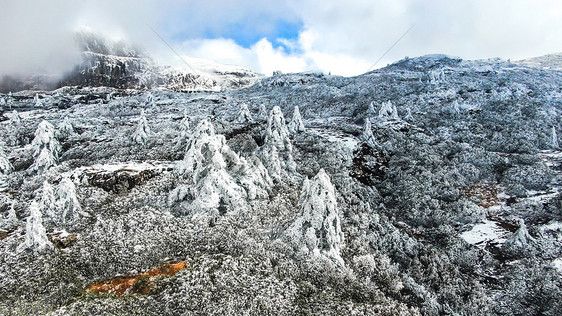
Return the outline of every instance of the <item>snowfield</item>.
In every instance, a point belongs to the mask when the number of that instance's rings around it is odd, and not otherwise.
[[[314,73],[288,74],[261,77],[238,68],[192,63],[209,77],[152,67],[143,56],[114,47],[68,81],[68,86],[53,90],[0,93],[0,315],[183,315],[187,314],[236,315],[557,315],[562,308],[562,206],[561,189],[562,153],[559,144],[562,72],[530,68],[500,60],[467,61],[442,55],[407,58],[379,70],[349,78]],[[138,70],[133,74],[121,70],[124,63]],[[148,83],[162,79],[165,84],[154,86]],[[101,69],[114,71],[115,77],[107,76]]]

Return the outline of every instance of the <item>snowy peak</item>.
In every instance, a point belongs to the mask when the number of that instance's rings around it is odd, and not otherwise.
[[[562,53],[553,53],[555,54],[550,54],[542,56],[524,59],[515,62],[517,64],[533,68],[547,69],[554,70],[558,70],[562,71]]]

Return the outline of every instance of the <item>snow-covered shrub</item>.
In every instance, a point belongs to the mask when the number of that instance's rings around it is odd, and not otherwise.
[[[341,250],[344,240],[343,234],[338,213],[336,198],[336,191],[325,171],[322,168],[312,180],[305,179],[301,192],[300,202],[301,208],[301,214],[288,229],[286,233],[290,243],[294,245],[298,252],[305,254],[322,255],[332,260],[336,263],[343,266],[344,262],[341,256]]]
[[[42,215],[39,206],[37,202],[32,202],[29,208],[30,212],[30,215],[27,219],[26,228],[25,241],[17,247],[17,252],[30,251],[34,253],[40,253],[45,251],[54,249],[53,245],[49,240],[46,234],[46,231],[42,223]]]
[[[305,127],[303,123],[301,115],[298,106],[295,106],[292,118],[288,125],[288,128],[291,133],[296,134],[305,131]]]

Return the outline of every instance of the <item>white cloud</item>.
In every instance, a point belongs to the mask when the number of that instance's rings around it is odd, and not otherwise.
[[[360,0],[348,1],[332,0],[238,1],[216,0],[201,1],[191,0],[165,2],[154,0],[141,1],[85,0],[81,1],[59,0],[50,1],[33,0],[4,2],[0,11],[0,44],[0,75],[17,71],[26,72],[43,68],[47,71],[69,69],[77,59],[72,41],[72,32],[82,24],[112,37],[122,37],[144,47],[147,51],[163,61],[178,59],[146,25],[152,25],[168,42],[182,53],[233,64],[244,64],[266,74],[274,70],[290,71],[319,70],[336,74],[351,75],[364,72],[415,22],[413,30],[379,63],[378,68],[406,56],[412,57],[430,53],[443,53],[471,59],[497,57],[514,59],[562,51],[562,3],[558,0],[473,0],[469,1],[453,0]],[[206,38],[210,33],[219,35],[228,28],[249,23],[257,31],[267,31],[275,20],[301,22],[304,26],[297,39],[262,39],[248,48],[242,47],[230,39]]]

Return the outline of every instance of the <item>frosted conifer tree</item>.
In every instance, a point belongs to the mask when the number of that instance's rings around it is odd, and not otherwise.
[[[257,119],[263,121],[267,121],[268,117],[268,113],[265,104],[261,104],[259,110],[259,111],[257,115]]]
[[[184,110],[184,115],[180,123],[179,132],[178,138],[177,139],[176,148],[181,148],[179,147],[184,146],[189,138],[190,134],[190,119],[187,113],[187,110]]]
[[[21,124],[21,118],[19,114],[16,110],[14,110],[12,111],[11,122],[16,126],[22,125]]]
[[[40,209],[42,213],[45,216],[46,220],[56,223],[57,220],[56,217],[57,204],[53,188],[48,181],[44,181],[42,189],[40,204]]]
[[[181,185],[171,192],[168,200],[169,204],[191,197],[192,201],[188,207],[192,210],[205,212],[219,207],[221,203],[236,204],[245,201],[246,193],[244,189],[238,185],[232,175],[237,173],[244,168],[244,162],[229,147],[224,136],[215,134],[213,125],[206,120],[202,120],[191,135],[184,158],[176,167],[177,173],[193,180],[193,186]]]
[[[551,143],[552,147],[556,149],[560,147],[559,146],[557,134],[555,126],[552,126],[552,134]]]
[[[405,119],[409,121],[413,121],[414,118],[413,117],[411,109],[408,106],[407,111],[407,113],[405,117]]]
[[[13,168],[5,152],[5,149],[3,144],[0,140],[0,174],[7,175],[12,172]]]
[[[64,120],[63,121],[59,126],[58,129],[61,136],[67,137],[74,134],[75,132],[74,128],[68,116],[65,116]]]
[[[249,110],[247,104],[243,103],[244,104],[241,104],[239,113],[237,118],[236,121],[238,123],[244,124],[245,123],[252,123],[253,121],[253,119]]]
[[[151,92],[148,92],[148,93],[145,100],[146,104],[147,105],[151,107],[155,107],[156,106],[155,103],[153,95]]]
[[[58,159],[61,148],[60,144],[55,136],[55,129],[53,125],[44,120],[39,125],[35,133],[35,137],[31,144],[35,160],[30,169],[37,172],[42,172],[57,164]]]
[[[305,131],[305,127],[303,123],[301,115],[298,106],[295,106],[292,118],[288,126],[289,131],[294,134],[300,133]]]
[[[519,229],[511,236],[510,236],[502,246],[502,249],[512,254],[519,254],[524,252],[528,250],[530,246],[534,244],[536,240],[530,235],[524,222],[521,218],[519,221]]]
[[[39,97],[37,93],[34,98],[34,105],[37,107],[43,107],[43,103],[41,99]]]
[[[374,118],[376,114],[376,113],[374,105],[374,101],[369,104],[366,114],[367,118]]]
[[[0,106],[4,107],[8,105],[7,104],[4,98],[2,97],[0,97]]]
[[[287,231],[287,236],[290,242],[295,245],[298,251],[304,254],[322,255],[327,257],[342,266],[345,265],[341,256],[341,247],[344,241],[344,237],[341,228],[340,219],[338,214],[335,189],[325,171],[322,168],[318,173],[311,181],[305,179],[301,192],[300,202],[301,208],[301,214],[293,223]]]
[[[396,107],[389,101],[387,101],[382,104],[378,115],[379,119],[385,120],[399,120],[399,119]]]
[[[15,202],[12,202],[9,210],[7,218],[2,222],[2,228],[7,229],[13,228],[18,226],[19,222],[16,212],[15,207]]]
[[[83,212],[80,204],[78,200],[76,192],[76,188],[74,184],[70,178],[64,177],[61,181],[57,189],[56,196],[57,198],[58,222],[64,225],[70,225],[74,223],[81,217],[87,216],[86,212]]]
[[[135,131],[132,136],[132,140],[138,144],[145,144],[148,139],[149,133],[150,135],[150,130],[144,110],[141,110],[140,118]]]
[[[293,148],[289,137],[290,135],[283,115],[279,106],[275,106],[270,113],[268,120],[268,125],[265,134],[264,144],[259,151],[259,155],[270,174],[274,179],[278,181],[286,177],[295,172],[296,166],[292,154]]]
[[[1,141],[0,142],[0,191],[4,190],[8,188],[8,176],[13,170],[13,168],[5,152],[4,147]]]
[[[30,206],[30,215],[27,219],[26,228],[25,241],[17,247],[16,252],[30,251],[34,253],[40,253],[49,250],[54,249],[53,245],[49,240],[46,234],[46,231],[42,223],[42,215],[39,206],[37,202],[32,202]]]
[[[371,123],[369,119],[365,119],[364,127],[363,128],[362,139],[369,147],[374,148],[376,147],[376,141],[372,131],[372,127]]]

